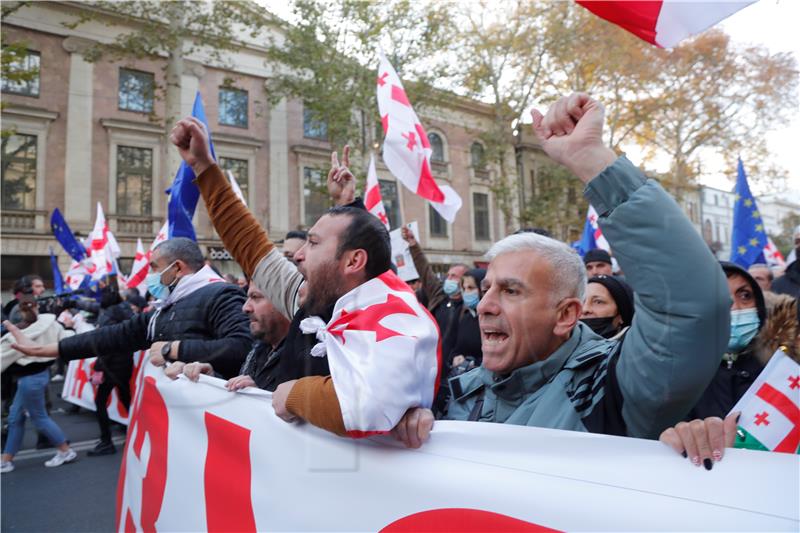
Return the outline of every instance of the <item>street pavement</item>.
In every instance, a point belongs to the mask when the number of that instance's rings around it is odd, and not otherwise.
[[[0,475],[0,530],[7,532],[104,532],[113,530],[115,523],[115,500],[117,479],[124,441],[124,426],[114,425],[112,430],[118,453],[109,456],[87,457],[86,451],[94,447],[99,434],[99,429],[93,412],[81,409],[77,414],[71,411],[72,405],[60,399],[62,383],[50,383],[51,416],[66,434],[78,456],[77,461],[55,468],[46,468],[43,463],[54,455],[55,449],[36,450],[36,430],[28,419],[22,449],[14,461],[15,471]]]

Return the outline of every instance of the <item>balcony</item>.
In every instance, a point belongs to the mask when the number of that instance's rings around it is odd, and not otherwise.
[[[110,218],[112,222],[111,230],[117,235],[126,235],[143,237],[154,235],[160,227],[161,223],[161,219],[153,216],[119,215],[112,215]]]
[[[48,210],[19,210],[3,209],[1,219],[2,231],[5,233],[31,233],[44,228],[46,218],[48,214]]]

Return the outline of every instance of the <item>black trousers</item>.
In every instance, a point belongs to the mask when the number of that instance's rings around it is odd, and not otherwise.
[[[112,391],[116,386],[119,399],[128,411],[130,408],[131,395],[129,381],[125,380],[120,382],[108,378],[108,374],[106,374],[106,379],[98,386],[95,398],[96,413],[98,422],[100,429],[100,438],[102,442],[109,443],[111,442],[110,420],[107,408],[107,401]]]

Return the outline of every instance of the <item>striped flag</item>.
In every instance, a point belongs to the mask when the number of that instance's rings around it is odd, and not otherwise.
[[[755,1],[756,0],[717,2],[692,2],[684,0],[640,0],[620,1],[576,0],[576,2],[601,18],[619,26],[647,42],[663,48],[671,48],[687,37],[700,33],[711,27]]]
[[[738,424],[736,447],[790,453],[800,453],[800,365],[784,354],[782,350],[778,350],[772,357],[755,382],[733,408],[731,412],[742,411]]]
[[[382,199],[375,164],[374,155],[371,155],[367,176],[365,195],[365,206],[369,212],[377,217],[384,225],[390,231],[390,225]]]

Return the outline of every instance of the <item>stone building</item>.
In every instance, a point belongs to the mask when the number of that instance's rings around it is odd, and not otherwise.
[[[76,21],[84,7],[74,2],[34,2],[2,20],[3,42],[25,42],[29,55],[19,68],[38,68],[37,78],[20,84],[3,79],[2,129],[13,133],[3,140],[2,207],[2,288],[6,291],[17,276],[34,271],[49,279],[48,245],[57,248],[62,273],[70,262],[50,233],[49,215],[57,206],[74,231],[85,237],[94,223],[96,202],[101,202],[122,250],[122,272],[129,270],[138,236],[148,245],[165,219],[168,189],[177,170],[178,158],[165,136],[164,103],[156,89],[164,84],[164,60],[135,59],[87,61],[83,54],[93,42],[110,42],[121,26],[89,22],[72,29],[64,24]],[[246,43],[240,50],[231,53],[225,66],[214,64],[198,51],[185,57],[180,100],[181,114],[189,115],[197,90],[202,96],[219,163],[234,174],[252,211],[274,239],[281,239],[289,229],[307,228],[329,205],[323,192],[331,148],[326,139],[326,127],[305,114],[301,100],[284,99],[272,107],[267,101],[265,82],[272,72],[258,43]],[[455,262],[479,262],[491,243],[503,236],[505,224],[490,187],[493,169],[484,165],[479,134],[489,126],[490,110],[484,103],[454,97],[441,107],[421,112],[434,152],[432,167],[438,182],[451,184],[465,202],[454,224],[447,224],[425,203],[397,182],[378,158],[378,172],[385,202],[393,227],[416,220],[420,226],[419,240],[440,270]],[[199,242],[223,272],[238,272],[238,266],[226,257],[200,201],[194,220]],[[514,153],[508,150],[512,170]]]

